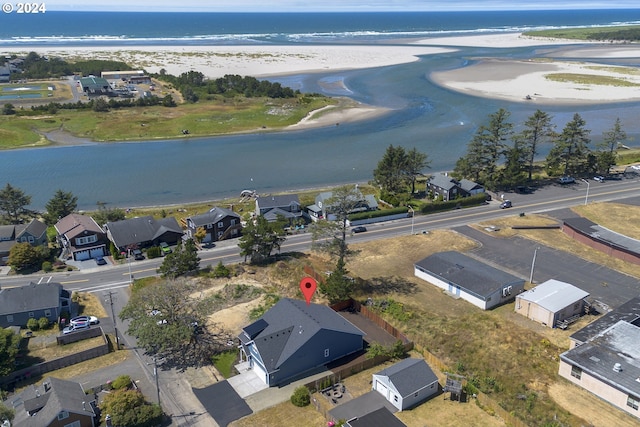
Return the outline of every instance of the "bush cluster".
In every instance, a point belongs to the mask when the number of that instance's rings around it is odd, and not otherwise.
[[[298,407],[302,407],[306,406],[310,404],[310,395],[309,391],[306,386],[303,385],[296,388],[293,393],[291,397],[291,403]]]

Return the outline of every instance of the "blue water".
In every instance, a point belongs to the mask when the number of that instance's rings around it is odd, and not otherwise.
[[[123,208],[211,200],[238,194],[245,189],[255,189],[261,194],[291,189],[299,189],[370,180],[374,168],[389,144],[415,147],[429,156],[432,171],[451,170],[478,127],[486,122],[487,116],[501,107],[508,109],[516,128],[538,108],[530,104],[483,99],[449,91],[432,83],[428,77],[432,71],[456,68],[469,63],[470,58],[485,56],[524,58],[550,55],[547,49],[525,48],[494,49],[486,48],[463,48],[454,53],[425,56],[418,62],[374,69],[291,75],[274,79],[299,90],[351,97],[364,103],[391,108],[392,112],[378,119],[312,130],[178,140],[40,148],[0,152],[0,185],[9,182],[32,197],[31,208],[42,209],[58,188],[78,195],[79,209],[95,209],[98,201]],[[95,13],[47,12],[46,16],[0,16],[0,55],[4,46],[67,46],[199,44],[390,43],[403,44],[417,38],[455,34],[513,31],[518,29],[632,24],[640,22],[639,10],[525,12],[322,14],[207,14]],[[594,142],[620,118],[630,139],[627,145],[640,145],[639,102],[587,106],[547,107],[542,109],[552,115],[559,131],[577,111],[585,120]],[[638,61],[612,61],[617,64],[638,66]],[[344,90],[333,82],[344,82]]]
[[[29,99],[41,98],[43,94],[36,93],[38,94],[26,94],[22,93],[24,94],[1,95],[0,96],[0,100],[11,100],[24,99],[28,98]]]
[[[11,92],[25,90],[38,90],[42,89],[41,85],[33,85],[35,86],[30,86],[10,87],[2,87],[2,91],[7,92]]]

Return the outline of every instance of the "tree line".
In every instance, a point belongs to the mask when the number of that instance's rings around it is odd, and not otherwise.
[[[69,62],[59,57],[49,57],[41,56],[35,52],[30,52],[24,59],[21,66],[21,71],[16,78],[12,78],[12,80],[23,79],[39,79],[58,78],[71,75],[75,73],[82,75],[94,75],[99,76],[103,70],[113,70],[117,71],[132,70],[130,66],[124,62],[120,61],[91,59],[73,62]],[[8,59],[4,58],[4,62],[18,57],[14,55]]]
[[[493,189],[508,188],[531,181],[537,166],[536,161],[543,144],[550,144],[551,148],[544,162],[544,170],[548,176],[572,175],[583,176],[594,174],[607,175],[616,163],[618,149],[627,137],[618,118],[609,130],[604,132],[602,141],[591,148],[590,130],[586,128],[585,121],[577,112],[560,132],[556,132],[552,114],[538,110],[525,121],[520,132],[515,132],[513,123],[509,122],[510,112],[502,108],[489,116],[488,123],[480,126],[467,146],[467,153],[457,160],[454,170],[455,177],[467,178]]]
[[[165,70],[161,69],[159,74],[151,75],[156,79],[171,83],[174,87],[180,91],[184,99],[188,102],[194,103],[201,99],[207,99],[214,95],[222,95],[226,97],[244,96],[248,98],[264,97],[273,98],[294,98],[300,94],[300,92],[287,87],[283,87],[280,83],[273,83],[266,80],[261,81],[253,77],[236,75],[226,75],[220,78],[210,80],[205,77],[203,73],[195,71],[191,71],[183,73],[178,76],[167,74]]]

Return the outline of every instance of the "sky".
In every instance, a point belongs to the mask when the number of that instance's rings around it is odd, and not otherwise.
[[[640,8],[640,2],[636,0],[616,0],[604,1],[582,0],[469,0],[323,0],[319,1],[307,0],[132,0],[45,0],[47,10],[101,11],[188,12],[321,12],[374,11],[458,11],[489,10],[540,10],[563,9],[617,9],[624,8],[633,9]]]

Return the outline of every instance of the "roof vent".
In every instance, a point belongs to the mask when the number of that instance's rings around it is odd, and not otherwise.
[[[615,363],[613,369],[616,372],[620,372],[622,371],[622,367],[620,363]]]

